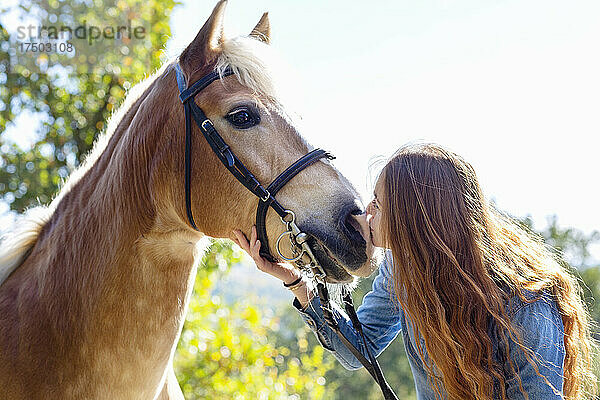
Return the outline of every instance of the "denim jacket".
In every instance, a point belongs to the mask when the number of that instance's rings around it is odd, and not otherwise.
[[[516,343],[509,339],[509,353],[514,367],[521,379],[522,385],[530,400],[561,399],[563,386],[563,365],[565,353],[563,324],[555,303],[548,294],[544,293],[539,299],[531,303],[522,302],[518,296],[514,296],[506,308],[508,314],[514,326],[522,332],[522,339],[525,345],[534,352],[540,374],[546,378],[553,387],[547,384],[544,378],[540,377]],[[424,359],[420,357],[410,323],[405,316],[398,301],[394,299],[390,273],[392,261],[389,250],[373,282],[372,290],[366,295],[357,311],[360,320],[372,354],[377,357],[398,335],[402,335],[413,375],[418,400],[432,400],[437,399],[435,391],[427,381],[427,373],[424,366],[428,359],[423,339],[420,337]],[[351,370],[360,368],[361,364],[332,331],[323,318],[319,299],[316,295],[304,310],[296,298],[294,305],[324,348],[330,351],[344,367]],[[525,399],[519,387],[519,379],[514,373],[506,357],[502,357],[505,351],[499,351],[491,322],[489,330],[492,341],[494,358],[504,367],[506,395],[508,399]],[[334,306],[334,315],[343,334],[366,356],[363,344],[344,311]],[[495,394],[494,398],[501,398],[497,381],[494,390]]]

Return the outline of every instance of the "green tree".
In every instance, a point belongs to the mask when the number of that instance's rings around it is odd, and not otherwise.
[[[594,231],[587,234],[575,228],[567,228],[561,227],[558,223],[558,217],[555,215],[548,219],[548,225],[538,233],[544,238],[546,243],[554,249],[565,266],[573,271],[578,277],[583,288],[583,293],[585,297],[591,316],[594,321],[594,330],[596,338],[600,338],[600,331],[598,327],[600,320],[600,260],[592,260],[591,247],[600,241],[600,232]],[[531,218],[526,218],[521,222],[530,229],[533,229],[533,223]]]
[[[62,181],[80,163],[82,156],[90,149],[95,138],[105,127],[105,122],[124,97],[127,89],[161,65],[161,53],[170,34],[169,19],[175,0],[94,0],[90,2],[67,2],[55,0],[34,0],[10,7],[0,7],[0,95],[0,194],[13,210],[20,211],[39,202],[47,203],[58,190]],[[49,51],[23,52],[20,44],[45,42],[60,44],[60,40],[53,40],[52,28],[75,27],[85,26],[87,39],[79,39],[74,35],[63,40],[72,44],[72,52]],[[17,115],[31,114],[41,123],[33,136],[32,145],[22,149],[4,134]],[[90,28],[95,27],[101,29],[121,26],[143,27],[144,35],[139,31],[138,37],[105,38],[90,42]],[[22,21],[21,26],[26,38],[19,37],[18,31],[8,32],[5,27],[7,18],[17,18],[36,16],[35,23]],[[39,38],[37,29],[27,29],[30,25],[36,28],[46,27],[47,38]]]
[[[581,270],[593,265],[589,264],[594,261],[591,258],[591,246],[600,241],[600,232],[596,231],[587,234],[577,229],[568,227],[564,228],[559,225],[557,215],[552,215],[547,220],[548,224],[545,228],[538,232],[544,239],[547,244],[552,247],[563,260],[571,267]],[[529,216],[519,221],[521,224],[531,231],[535,231],[533,224],[533,220]]]
[[[332,369],[335,361],[330,357],[326,357],[323,348],[315,345],[309,346],[307,328],[296,330],[294,338],[281,345],[279,329],[279,317],[268,318],[257,308],[258,298],[225,305],[220,296],[213,293],[214,284],[231,265],[239,262],[242,254],[233,252],[230,241],[215,241],[204,256],[195,281],[194,291],[184,327],[174,360],[176,374],[187,399],[265,399],[318,399],[331,398],[335,385],[325,385],[325,372]]]
[[[580,276],[584,284],[584,293],[586,297],[586,301],[590,311],[592,319],[595,321],[595,325],[594,329],[596,338],[600,340],[600,331],[598,328],[598,324],[600,324],[600,266],[588,268],[580,272]]]

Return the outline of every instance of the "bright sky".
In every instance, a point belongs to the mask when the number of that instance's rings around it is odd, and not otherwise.
[[[600,4],[597,0],[504,0],[423,1],[279,0],[230,0],[225,23],[231,33],[246,34],[252,29],[264,11],[269,11],[272,30],[272,44],[285,61],[295,69],[305,100],[302,114],[312,127],[302,133],[314,145],[332,151],[337,157],[336,164],[369,201],[369,165],[375,156],[387,156],[404,143],[418,140],[438,142],[460,154],[473,164],[488,197],[494,199],[500,208],[516,216],[532,215],[538,229],[546,225],[546,216],[558,214],[560,225],[585,231],[600,230],[599,191],[597,176],[600,123]],[[169,56],[175,56],[191,41],[210,13],[216,0],[185,0],[173,12],[171,24],[173,36],[168,46]],[[600,245],[593,250],[600,260]]]
[[[560,226],[577,228],[587,232],[600,229],[599,192],[597,176],[600,120],[600,1],[517,0],[503,1],[478,0],[457,2],[443,1],[352,1],[230,0],[225,23],[229,32],[247,34],[265,11],[269,11],[273,45],[301,80],[306,103],[302,114],[314,127],[302,133],[312,144],[335,152],[337,167],[352,180],[363,194],[369,197],[368,168],[373,156],[388,155],[405,142],[421,140],[437,142],[459,153],[474,165],[485,191],[501,208],[516,216],[532,215],[538,228],[545,226],[547,215],[558,214]],[[169,56],[177,55],[194,37],[216,2],[188,0],[174,10],[171,23],[173,36],[168,48]]]

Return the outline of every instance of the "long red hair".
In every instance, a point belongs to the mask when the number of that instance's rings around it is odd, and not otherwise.
[[[596,391],[596,379],[591,370],[591,355],[595,345],[590,333],[590,318],[582,298],[580,285],[574,275],[562,266],[539,238],[525,231],[509,218],[499,213],[485,202],[473,167],[459,156],[437,145],[421,144],[404,146],[391,158],[380,174],[383,184],[381,203],[383,239],[392,252],[394,261],[394,291],[413,327],[415,338],[421,336],[433,365],[426,365],[431,382],[438,393],[444,388],[450,399],[492,399],[494,379],[500,383],[502,399],[506,399],[505,382],[501,367],[492,357],[492,344],[488,331],[489,323],[494,319],[501,339],[499,344],[508,347],[509,337],[517,342],[529,361],[535,366],[535,356],[519,341],[519,333],[511,324],[504,307],[511,295],[518,295],[526,302],[524,291],[538,292],[545,290],[553,295],[563,321],[565,350],[563,394],[565,399],[582,399]],[[423,350],[417,342],[418,349],[423,357]]]

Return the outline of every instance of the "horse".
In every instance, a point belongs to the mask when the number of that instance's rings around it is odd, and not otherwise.
[[[13,230],[0,245],[0,391],[4,400],[59,399],[184,399],[171,365],[195,279],[195,262],[202,253],[204,238],[231,238],[233,229],[240,228],[249,234],[258,200],[225,169],[195,125],[192,132],[191,208],[198,230],[189,225],[184,198],[184,118],[173,62],[166,62],[157,72],[132,88],[81,166],[73,172],[50,205],[33,208],[20,218]],[[190,44],[177,58],[188,85],[210,72],[231,69],[234,73],[215,81],[194,98],[235,153],[261,182],[270,182],[278,173],[313,147],[301,136],[297,119],[283,100],[275,79],[278,64],[273,61],[268,16],[266,12],[249,36],[225,37],[223,30],[225,1],[220,1]],[[360,271],[373,269],[367,227],[355,217],[363,211],[358,192],[328,159],[322,159],[300,172],[277,194],[280,202],[295,211],[297,224],[323,248],[318,257],[331,283],[351,282]],[[285,229],[278,216],[269,210],[266,221],[268,238],[277,238]],[[271,253],[275,254],[274,240],[269,240]]]

